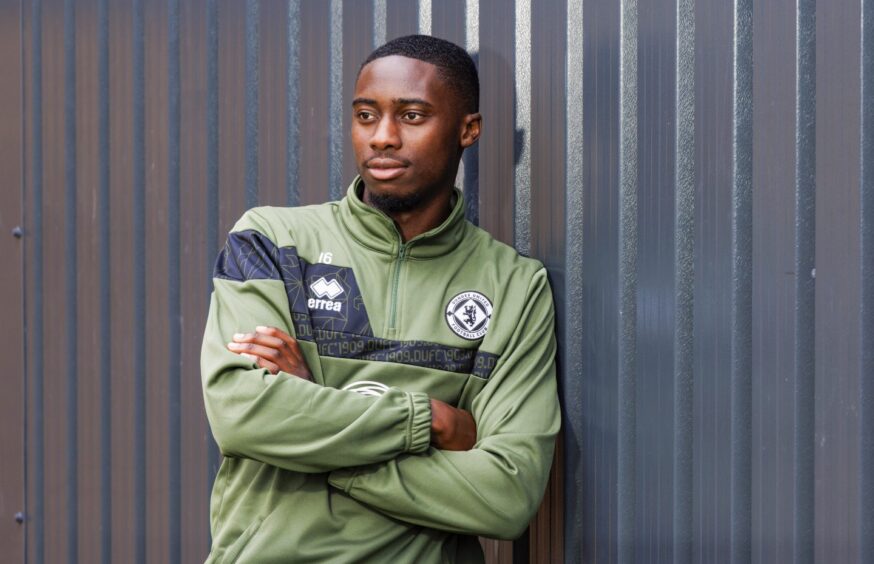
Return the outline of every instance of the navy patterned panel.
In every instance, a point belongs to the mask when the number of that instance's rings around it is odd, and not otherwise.
[[[259,233],[250,230],[230,233],[224,247],[217,258],[214,270],[214,277],[219,278],[240,281],[259,279],[280,279],[278,267],[280,263],[279,250],[271,241]]]
[[[477,352],[474,358],[473,366],[469,372],[475,376],[485,379],[489,379],[497,363],[499,357],[497,355],[483,351],[477,351]]]
[[[496,365],[497,355],[473,349],[463,349],[422,341],[399,341],[326,330],[314,329],[314,334],[320,355],[326,357],[353,359],[396,363],[464,374],[471,374],[487,380]]]
[[[420,341],[396,341],[378,338],[373,335],[361,292],[351,268],[319,263],[311,264],[300,258],[295,247],[278,247],[264,235],[254,230],[246,230],[229,234],[227,242],[216,260],[214,277],[241,282],[260,279],[283,280],[296,336],[300,341],[311,341],[317,344],[320,356],[397,363],[489,378],[497,362],[497,355],[474,349],[467,349]]]
[[[278,247],[264,235],[253,230],[230,233],[226,243],[217,259],[213,277],[241,282],[262,279],[281,280],[284,284],[295,332],[299,340],[312,341],[309,313],[303,272],[304,261],[299,258],[295,247]]]
[[[301,259],[303,265],[305,288],[309,299],[328,301],[338,305],[340,311],[335,311],[331,309],[309,308],[313,328],[337,331],[353,334],[371,336],[373,335],[364,303],[363,297],[351,268],[319,263],[313,264],[307,264]],[[335,290],[340,292],[336,297],[324,296],[319,296],[317,292],[320,279],[332,285]]]

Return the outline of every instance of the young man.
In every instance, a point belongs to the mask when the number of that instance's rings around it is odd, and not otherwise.
[[[359,71],[353,104],[352,137],[359,173],[342,201],[298,208],[256,208],[246,213],[232,230],[216,264],[215,284],[202,352],[202,373],[206,408],[213,433],[225,457],[215,483],[211,505],[212,551],[208,562],[482,562],[483,556],[476,535],[511,539],[521,534],[538,506],[547,481],[559,419],[554,370],[553,306],[545,270],[539,262],[522,257],[465,220],[463,195],[452,186],[462,152],[479,138],[478,80],[474,64],[463,48],[425,35],[393,40],[372,53]]]

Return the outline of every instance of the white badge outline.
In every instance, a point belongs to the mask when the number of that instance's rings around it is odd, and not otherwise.
[[[380,382],[367,380],[361,380],[350,383],[341,389],[370,397],[378,397],[384,394],[389,390],[388,386]]]
[[[491,319],[493,311],[493,305],[490,299],[482,293],[471,290],[457,293],[448,303],[444,309],[444,319],[452,332],[465,340],[474,341],[481,339],[487,332]],[[455,318],[456,306],[466,300],[472,300],[482,307],[486,315],[486,318],[481,327],[476,331],[470,331],[459,325]]]

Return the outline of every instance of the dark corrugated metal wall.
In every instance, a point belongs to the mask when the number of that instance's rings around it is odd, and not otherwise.
[[[548,264],[559,314],[561,384],[565,414],[563,440],[544,509],[523,542],[488,544],[490,560],[597,562],[874,562],[874,1],[628,0],[319,0],[260,1],[206,0],[3,0],[0,5],[3,124],[0,254],[11,258],[0,275],[1,345],[7,376],[0,406],[0,544],[12,561],[47,562],[188,562],[203,559],[208,547],[207,503],[218,456],[203,417],[197,360],[214,255],[227,229],[247,206],[316,203],[339,196],[355,169],[347,133],[348,105],[360,59],[383,40],[419,30],[465,44],[481,69],[484,138],[465,158],[462,177],[473,221]]]

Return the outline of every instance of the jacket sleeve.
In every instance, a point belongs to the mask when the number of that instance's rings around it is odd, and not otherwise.
[[[544,492],[552,459],[555,438],[560,426],[560,413],[556,391],[554,359],[555,345],[553,305],[545,271],[540,270],[530,285],[524,313],[490,380],[471,405],[478,428],[477,442],[473,450],[462,452],[443,451],[432,448],[421,455],[401,455],[393,460],[356,469],[341,469],[330,473],[329,483],[355,499],[397,519],[410,523],[458,533],[508,539],[521,535],[536,511]]]
[[[388,460],[404,453],[424,452],[430,441],[430,403],[427,394],[404,392],[394,388],[378,398],[322,386],[282,372],[275,376],[225,347],[235,333],[251,331],[258,325],[272,325],[293,334],[286,287],[278,273],[284,265],[275,265],[278,254],[260,235],[247,243],[245,238],[233,237],[235,231],[245,228],[266,229],[251,210],[238,223],[219,259],[217,270],[234,274],[215,278],[201,354],[202,382],[207,415],[217,444],[225,455],[250,458],[275,466],[299,472],[325,472],[344,466],[368,464]],[[308,363],[315,374],[318,358],[313,350],[304,350]],[[259,231],[244,229],[251,234]]]

